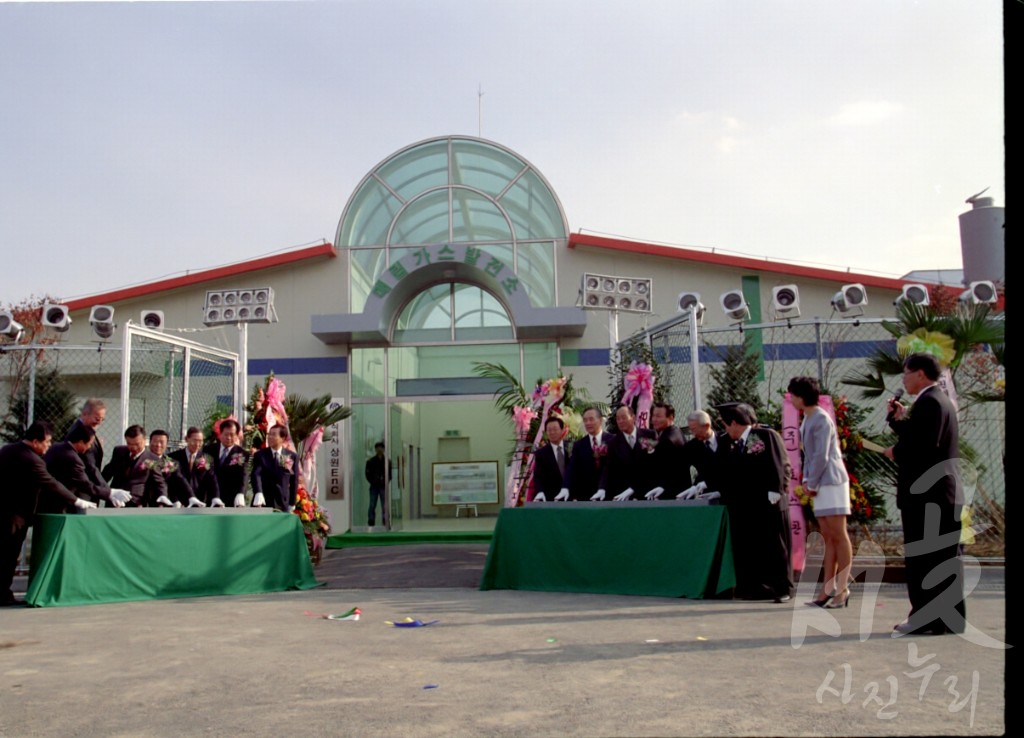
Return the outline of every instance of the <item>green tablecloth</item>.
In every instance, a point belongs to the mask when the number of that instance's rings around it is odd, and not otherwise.
[[[636,503],[578,503],[555,507],[542,504],[504,509],[499,514],[479,589],[510,589],[697,598],[711,597],[736,585],[725,507],[719,506],[679,506]]]
[[[33,606],[59,606],[214,595],[259,593],[295,589],[309,589],[319,585],[314,575],[300,521],[292,514],[147,514],[140,510],[138,515],[39,515],[32,535],[30,581],[25,601]]]

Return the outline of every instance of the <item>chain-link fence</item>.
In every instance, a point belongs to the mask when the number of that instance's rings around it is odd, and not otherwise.
[[[78,346],[51,345],[5,346],[0,353],[0,420],[5,441],[16,440],[33,420],[47,420],[54,426],[55,438],[63,438],[87,398],[103,399],[107,412],[105,421],[96,431],[106,450],[123,443],[122,429],[132,424],[140,424],[149,432],[159,428],[168,431],[171,449],[181,445],[189,426],[203,427],[209,417],[217,411],[232,412],[238,391],[237,380],[238,355],[129,324],[125,329],[125,341],[122,348],[108,345]]]
[[[685,427],[685,418],[692,408],[704,408],[721,383],[723,370],[728,360],[742,355],[758,357],[756,383],[762,408],[779,404],[790,379],[795,376],[816,376],[822,387],[835,396],[844,396],[864,414],[857,428],[865,438],[889,446],[894,440],[885,422],[886,397],[865,399],[860,387],[843,383],[845,376],[871,374],[867,359],[879,348],[895,348],[895,337],[882,326],[882,319],[811,320],[750,324],[729,328],[698,328],[694,338],[686,314],[675,320],[653,327],[644,336],[658,364],[666,399],[677,408],[678,422]],[[1004,507],[1005,404],[1001,402],[960,402],[959,421],[965,494],[970,502],[975,530],[987,530],[983,538],[1002,553],[1005,526]],[[897,523],[894,466],[879,453],[863,453],[863,462],[871,468],[873,484],[885,497],[889,523]],[[962,397],[976,378],[962,369],[956,380]],[[899,377],[887,377],[889,393],[902,385]],[[623,351],[634,337],[618,345]],[[693,362],[694,348],[698,361]]]

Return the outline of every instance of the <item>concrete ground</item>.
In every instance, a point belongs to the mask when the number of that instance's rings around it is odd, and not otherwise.
[[[564,736],[620,736],[989,735],[1006,733],[1005,577],[1002,567],[968,567],[969,635],[891,637],[891,627],[907,613],[906,591],[900,583],[883,583],[872,593],[857,585],[849,609],[827,611],[801,605],[810,595],[803,591],[789,604],[513,591],[477,591],[487,546],[450,544],[329,550],[316,574],[326,586],[309,591],[36,609],[23,607],[0,609],[0,736]],[[399,628],[385,623],[409,618],[440,621],[427,627]],[[323,619],[354,607],[363,609],[359,622]]]

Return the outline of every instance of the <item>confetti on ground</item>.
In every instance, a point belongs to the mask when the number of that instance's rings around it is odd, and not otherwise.
[[[343,620],[356,621],[360,619],[361,611],[357,606],[344,613],[338,614],[323,614],[314,612],[308,610],[304,611],[304,615],[321,619],[334,620]]]
[[[431,625],[440,622],[439,620],[424,621],[407,617],[401,621],[385,621],[386,624],[396,627],[422,627]]]
[[[707,638],[702,636],[698,636],[697,639],[697,640],[704,641],[708,640]]]
[[[434,689],[438,688],[439,685],[433,684],[426,684],[428,685],[424,685],[423,689]]]
[[[558,641],[554,638],[548,638],[547,641],[549,643],[553,643]]]
[[[656,643],[660,642],[659,639],[649,639],[645,640],[645,643]]]

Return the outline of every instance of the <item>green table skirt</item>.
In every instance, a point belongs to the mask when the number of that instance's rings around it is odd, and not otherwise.
[[[106,516],[80,515],[40,515],[36,522],[32,538],[29,588],[25,600],[33,606],[60,606],[214,595],[246,594],[318,587],[300,522],[294,514],[174,514],[156,515],[140,513]]]
[[[676,506],[636,503],[579,503],[555,507],[542,504],[504,509],[499,514],[479,589],[509,589],[696,598],[710,597],[736,586],[726,510],[720,506]]]

